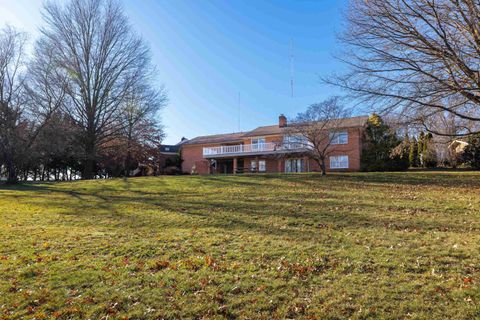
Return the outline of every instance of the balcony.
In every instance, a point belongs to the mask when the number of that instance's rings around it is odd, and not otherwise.
[[[274,154],[279,153],[300,152],[304,152],[310,149],[308,145],[297,143],[289,143],[285,144],[273,143],[263,143],[259,144],[251,144],[229,145],[214,147],[203,147],[203,155],[205,158],[220,157],[236,156],[247,155],[255,155]]]

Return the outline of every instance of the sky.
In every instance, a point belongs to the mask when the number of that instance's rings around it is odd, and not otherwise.
[[[346,68],[333,57],[340,49],[335,35],[342,30],[342,15],[346,8],[347,0],[286,1],[232,0],[215,1],[199,0],[122,0],[123,5],[134,30],[143,36],[150,45],[153,63],[156,67],[159,86],[163,84],[168,91],[169,103],[159,114],[167,135],[164,144],[175,144],[183,137],[191,138],[202,135],[252,130],[257,126],[277,124],[279,114],[285,114],[289,118],[306,109],[311,104],[320,101],[340,91],[320,82],[320,78]],[[0,27],[7,23],[29,33],[32,43],[38,35],[38,29],[43,23],[41,15],[42,0],[0,0]],[[293,57],[294,96],[291,95],[291,72],[290,55],[292,51]]]

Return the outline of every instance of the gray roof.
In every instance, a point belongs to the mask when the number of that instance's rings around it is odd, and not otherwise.
[[[170,153],[173,154],[178,153],[180,148],[180,145],[161,145],[160,147],[160,151],[161,153],[170,154]]]
[[[240,133],[222,134],[210,135],[204,136],[200,136],[189,140],[183,143],[184,145],[199,144],[210,143],[208,144],[224,143],[237,142],[241,142],[242,138],[245,133],[241,132]]]
[[[246,133],[245,133],[244,137],[251,137],[258,136],[271,135],[280,134],[286,129],[281,127],[277,125],[272,125],[270,126],[262,126],[255,129]]]
[[[185,142],[184,145],[197,144],[210,144],[229,143],[242,142],[243,138],[260,136],[275,135],[282,134],[286,129],[286,127],[279,127],[277,123],[277,125],[264,126],[258,127],[253,130],[247,132],[243,132],[227,134],[222,134],[202,136],[197,137],[192,139]],[[341,119],[340,118],[340,122],[335,121],[335,128],[341,129],[344,128],[348,128],[361,127],[365,126],[369,117],[367,116],[358,116],[356,117]],[[328,125],[325,127],[328,128]]]

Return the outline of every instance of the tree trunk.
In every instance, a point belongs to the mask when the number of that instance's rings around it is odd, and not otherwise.
[[[129,149],[128,148],[127,154],[124,163],[125,174],[124,172],[125,177],[129,177],[130,175],[130,169],[131,157],[131,153]]]
[[[131,152],[131,142],[132,138],[131,131],[131,125],[130,125],[128,130],[127,141],[127,152],[126,157],[124,161],[125,177],[129,177],[130,173]]]
[[[94,134],[89,133],[91,134],[87,134],[87,137],[85,145],[85,160],[84,169],[82,175],[82,179],[87,180],[92,179],[94,178],[95,158],[95,138]]]
[[[18,182],[18,179],[16,169],[12,159],[11,154],[5,153],[4,152],[5,163],[7,171],[7,183],[9,183],[13,184]]]
[[[321,172],[322,176],[325,176],[326,174],[326,168],[325,159],[321,159],[320,168],[321,168]]]

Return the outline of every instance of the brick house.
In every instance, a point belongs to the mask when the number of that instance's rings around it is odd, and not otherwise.
[[[247,132],[201,136],[189,140],[181,146],[182,161],[182,172],[187,173],[207,174],[232,173],[263,172],[271,173],[278,172],[306,172],[319,171],[319,166],[309,155],[309,149],[307,143],[295,143],[297,137],[292,137],[291,132],[287,130],[288,124],[285,116],[280,114],[278,125],[263,126]],[[362,146],[363,131],[368,119],[367,115],[342,119],[339,125],[335,127],[335,131],[330,133],[335,135],[329,150],[329,158],[326,163],[328,171],[359,171]]]

